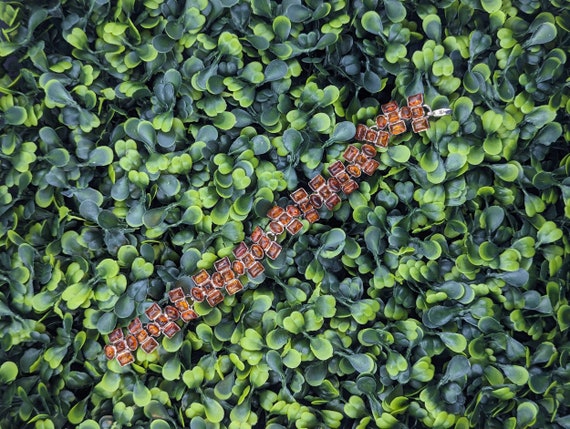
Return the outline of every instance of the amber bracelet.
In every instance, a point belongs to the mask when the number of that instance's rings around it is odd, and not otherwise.
[[[364,143],[359,148],[350,144],[342,155],[347,164],[340,160],[333,161],[327,169],[330,176],[328,180],[319,173],[308,182],[310,192],[301,187],[290,194],[291,202],[285,207],[275,205],[266,213],[269,220],[268,231],[256,226],[249,238],[250,245],[242,241],[233,250],[233,261],[227,256],[214,262],[214,270],[211,274],[203,269],[191,277],[194,284],[187,292],[181,287],[170,290],[168,296],[170,303],[163,308],[155,302],[144,311],[148,322],[144,324],[138,316],[127,325],[127,336],[120,327],[110,333],[104,351],[109,360],[116,359],[122,367],[135,361],[133,353],[139,346],[147,353],[151,353],[159,346],[158,339],[161,335],[171,338],[181,330],[180,321],[186,323],[199,317],[193,308],[193,303],[206,301],[212,307],[221,303],[226,295],[233,295],[245,288],[242,282],[246,275],[252,278],[259,276],[266,270],[261,261],[265,257],[276,259],[282,251],[282,247],[275,239],[285,231],[293,235],[297,234],[303,227],[302,218],[312,224],[321,219],[318,210],[323,206],[332,211],[341,201],[341,194],[348,195],[360,187],[356,180],[363,174],[371,176],[381,164],[375,159],[377,148],[386,148],[391,136],[406,133],[408,122],[415,133],[429,129],[429,117],[437,117],[450,114],[451,110],[446,108],[433,111],[424,102],[423,93],[407,97],[407,105],[400,108],[394,100],[381,106],[382,114],[376,117],[374,125],[368,126],[361,124],[357,125],[355,139]]]

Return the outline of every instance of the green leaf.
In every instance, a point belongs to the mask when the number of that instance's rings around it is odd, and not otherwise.
[[[87,412],[87,397],[73,406],[68,412],[67,417],[70,423],[77,425],[83,421]]]
[[[384,4],[387,16],[391,21],[395,23],[400,22],[404,20],[406,16],[406,10],[402,2],[395,0],[384,0]]]
[[[346,358],[355,370],[360,373],[372,373],[375,367],[374,361],[369,355],[361,353],[350,355],[346,357]]]
[[[326,339],[317,337],[315,338],[311,338],[310,342],[310,346],[311,350],[314,354],[319,360],[326,360],[330,359],[333,355],[333,348],[331,343]]]
[[[538,405],[534,401],[526,400],[520,403],[517,407],[516,414],[517,423],[517,427],[523,428],[527,428],[532,426],[536,423],[539,411]]]
[[[549,22],[543,22],[534,30],[530,38],[526,39],[526,40],[522,46],[527,47],[537,45],[544,45],[554,40],[557,35],[557,31],[556,27],[553,23]]]
[[[51,108],[56,107],[64,107],[68,105],[76,105],[76,103],[71,96],[67,90],[59,81],[54,79],[47,82],[45,86],[46,98],[46,105]]]
[[[383,26],[382,21],[380,16],[377,12],[373,11],[368,11],[364,13],[361,19],[361,22],[364,29],[369,32],[376,35],[383,35]]]
[[[300,365],[302,360],[302,356],[301,353],[294,349],[291,349],[287,351],[283,357],[283,364],[287,367],[292,369],[296,368]]]
[[[356,128],[352,122],[347,121],[343,121],[336,124],[332,135],[331,140],[339,142],[344,142],[349,140],[353,138],[355,134]]]
[[[150,429],[171,429],[171,428],[170,424],[166,421],[162,419],[154,419],[150,424]]]
[[[490,14],[499,11],[502,5],[502,0],[481,0],[481,4],[483,8],[486,12]]]
[[[22,125],[26,121],[28,116],[25,108],[20,106],[10,106],[4,113],[4,117],[6,124],[11,125]]]
[[[147,388],[141,380],[136,380],[133,391],[133,399],[136,405],[140,407],[143,407],[150,403],[152,398],[150,390]]]
[[[552,221],[546,221],[540,228],[537,234],[537,246],[554,242],[562,238],[563,234],[562,230],[558,228],[556,224]]]
[[[466,349],[467,345],[467,341],[463,335],[456,333],[446,332],[438,334],[446,346],[451,350],[456,353],[462,353]]]
[[[274,33],[280,41],[284,41],[288,38],[291,31],[291,22],[287,16],[280,15],[274,18],[272,24]]]
[[[286,76],[288,72],[288,68],[287,63],[281,60],[275,59],[270,62],[266,67],[264,71],[265,82],[271,82],[276,81],[282,79]]]
[[[325,258],[330,259],[334,258],[341,253],[344,247],[346,240],[346,233],[341,229],[337,228],[333,228],[325,233],[321,237],[321,242],[323,243],[320,250],[320,255]]]
[[[6,385],[12,382],[17,378],[18,374],[18,366],[13,362],[9,361],[5,361],[0,367],[0,383]]]
[[[96,148],[90,152],[88,161],[89,165],[94,166],[105,166],[111,164],[113,160],[114,155],[112,149],[106,146],[102,146]]]

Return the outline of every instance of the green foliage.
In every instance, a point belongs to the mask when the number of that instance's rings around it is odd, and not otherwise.
[[[568,334],[570,325],[570,100],[568,64],[570,7],[562,0],[369,1],[271,0],[88,0],[14,1],[0,3],[0,427],[95,429],[112,427],[189,428],[314,427],[569,428],[570,383]],[[139,350],[132,367],[122,368],[102,356],[107,333],[143,313],[150,300],[161,300],[174,285],[186,285],[197,269],[209,268],[259,225],[270,207],[342,155],[359,122],[371,124],[384,102],[422,92],[432,109],[451,107],[453,115],[433,120],[426,134],[402,134],[380,153],[381,169],[332,212],[322,211],[321,221],[284,243],[284,255],[266,263],[265,277],[216,308],[196,306],[202,318],[149,355]]]

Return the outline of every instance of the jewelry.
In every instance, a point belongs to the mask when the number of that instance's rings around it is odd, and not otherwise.
[[[171,339],[181,328],[177,321],[189,322],[199,317],[193,308],[193,303],[206,301],[212,308],[222,302],[225,295],[234,295],[244,288],[241,278],[247,274],[251,279],[259,276],[266,270],[261,261],[265,257],[276,260],[283,248],[275,239],[286,231],[292,235],[297,234],[303,227],[302,217],[312,225],[320,219],[318,209],[324,207],[332,211],[341,201],[341,194],[348,195],[360,187],[356,180],[363,174],[371,176],[381,164],[375,159],[377,148],[387,148],[390,136],[404,133],[407,129],[406,122],[411,122],[412,130],[417,133],[429,129],[429,118],[451,114],[451,109],[440,109],[433,111],[424,103],[423,94],[417,94],[407,98],[407,106],[399,107],[395,100],[380,106],[383,114],[376,117],[375,125],[370,127],[361,124],[357,125],[355,139],[365,142],[360,148],[350,144],[342,154],[346,164],[339,159],[328,166],[329,179],[318,174],[308,182],[310,192],[301,187],[289,194],[293,202],[285,207],[275,205],[266,213],[269,220],[267,232],[257,225],[249,237],[251,243],[241,242],[233,250],[233,261],[225,257],[214,262],[214,270],[211,274],[203,269],[191,277],[194,284],[187,292],[181,287],[170,290],[168,296],[170,303],[163,308],[155,302],[144,311],[149,322],[145,324],[138,317],[129,323],[126,337],[122,328],[117,328],[109,334],[109,342],[104,348],[105,355],[109,360],[116,359],[122,367],[135,361],[133,353],[139,346],[147,353],[153,352],[159,345],[157,340],[162,334]]]

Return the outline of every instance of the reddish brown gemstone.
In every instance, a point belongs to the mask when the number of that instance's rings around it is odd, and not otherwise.
[[[361,170],[359,166],[355,164],[351,164],[347,167],[347,171],[351,176],[355,177],[359,177],[361,174]]]
[[[245,273],[245,266],[243,262],[241,261],[234,261],[232,264],[232,269],[238,276],[246,274]]]
[[[405,106],[400,109],[400,118],[403,119],[407,120],[411,118],[412,114],[411,115],[411,110],[409,107]]]
[[[392,123],[394,123],[400,120],[399,114],[396,110],[396,112],[392,112],[387,115],[388,122],[391,124]]]
[[[180,327],[174,322],[170,322],[164,327],[163,332],[166,337],[171,338],[178,332],[180,331]]]
[[[300,210],[297,206],[293,205],[288,205],[286,209],[287,214],[292,217],[298,217],[301,215],[301,211]]]
[[[282,207],[275,205],[268,211],[267,216],[271,219],[275,220],[279,218],[284,212],[285,211]]]
[[[323,186],[327,183],[323,176],[319,174],[320,175],[317,175],[308,182],[309,186],[313,191],[317,191]]]
[[[293,235],[297,234],[303,227],[303,223],[299,220],[297,219],[293,219],[291,223],[289,223],[286,227],[287,231]]]
[[[240,280],[236,279],[227,283],[225,287],[226,291],[229,295],[233,295],[243,289],[243,285]]]
[[[230,269],[226,270],[220,274],[222,274],[224,282],[225,283],[235,278],[235,276],[234,272]]]
[[[165,307],[164,311],[169,321],[177,321],[180,315],[179,310],[173,306],[170,306],[170,305]]]
[[[142,323],[138,317],[137,316],[134,320],[129,323],[128,328],[128,329],[131,334],[135,334],[135,335],[143,329],[143,327]]]
[[[395,135],[398,135],[404,133],[406,130],[406,125],[404,121],[400,121],[390,125],[390,132]]]
[[[193,299],[197,302],[201,302],[204,300],[205,296],[205,289],[201,287],[193,287],[191,290],[191,295]]]
[[[303,213],[307,213],[306,212],[311,210],[314,209],[313,205],[311,204],[309,200],[308,200],[301,202],[299,205],[299,207]]]
[[[288,224],[291,220],[292,218],[289,214],[285,213],[283,213],[278,219],[280,223],[284,225]]]
[[[374,173],[377,169],[379,167],[380,163],[374,159],[370,159],[362,166],[362,170],[365,174],[370,175],[374,174]]]
[[[111,360],[115,358],[117,353],[116,351],[116,347],[110,344],[107,344],[104,349],[104,352],[107,359]]]
[[[362,140],[364,137],[368,129],[368,127],[362,124],[358,124],[356,128],[356,132],[355,137],[356,140]]]
[[[359,154],[356,158],[354,162],[358,165],[360,166],[364,165],[364,164],[369,158],[367,157],[363,154]]]
[[[215,270],[222,273],[231,268],[231,263],[228,257],[224,257],[214,263]],[[261,228],[257,227],[254,231],[254,232],[259,228],[262,233]],[[253,234],[252,232],[252,236],[253,238]]]
[[[290,195],[292,199],[295,203],[299,203],[307,198],[308,198],[308,194],[306,190],[302,188],[299,188]]]
[[[378,138],[375,144],[380,147],[384,148],[388,146],[388,142],[390,137],[390,133],[389,132],[381,131],[380,130]]]
[[[238,259],[240,259],[248,252],[248,248],[246,244],[243,242],[241,242],[233,251],[234,256]]]
[[[162,328],[163,327],[169,322],[168,318],[165,314],[161,314],[155,319],[155,323]]]
[[[222,293],[218,290],[213,290],[208,293],[208,294],[206,299],[209,305],[212,307],[216,306],[224,300],[224,297]]]
[[[282,250],[282,246],[275,242],[273,242],[270,246],[266,251],[267,256],[273,260],[277,258],[281,252]]]
[[[414,107],[411,109],[412,117],[413,118],[419,118],[424,116],[425,114],[424,108],[422,107]]]
[[[329,210],[333,210],[334,207],[341,202],[341,199],[338,194],[333,194],[325,201],[325,205]]]
[[[271,241],[265,234],[261,239],[260,238],[259,244],[264,250],[270,245]]]
[[[136,337],[133,335],[128,335],[126,338],[126,344],[128,349],[132,351],[136,350],[138,346],[138,342]]]
[[[121,328],[116,328],[116,329],[112,331],[109,335],[109,342],[112,343],[119,342],[117,341],[123,340],[124,336],[123,332]]]
[[[273,222],[270,222],[269,227],[272,233],[276,234],[280,234],[284,231],[284,227],[283,226],[280,222],[275,221],[271,221]]]
[[[384,129],[387,125],[388,121],[386,117],[382,115],[380,115],[376,117],[376,124],[379,129]]]
[[[385,115],[386,114],[397,111],[398,109],[398,105],[395,101],[391,101],[381,106],[382,111]]]
[[[169,298],[172,302],[176,302],[185,298],[185,294],[182,288],[180,287],[169,291]]]
[[[141,344],[147,339],[149,335],[147,331],[143,329],[144,330],[142,330],[136,334],[136,337],[139,343]]]
[[[245,265],[248,269],[255,263],[255,259],[252,254],[248,252],[242,259]]]
[[[150,307],[145,310],[145,313],[150,320],[154,320],[155,319],[161,314],[161,310],[160,306],[156,303],[153,303]]]
[[[341,185],[347,181],[351,179],[350,178],[349,174],[345,171],[337,176],[337,178],[338,180]]]
[[[158,343],[154,338],[150,337],[145,341],[145,342],[141,344],[141,348],[147,353],[151,353],[157,348],[159,344]]]
[[[175,307],[181,312],[186,311],[189,307],[189,305],[187,301],[185,300],[180,300],[175,303]]]
[[[197,286],[201,286],[205,285],[209,282],[210,278],[210,277],[206,270],[203,269],[196,274],[197,275],[192,276],[193,281],[194,281]]]
[[[146,330],[148,331],[151,336],[157,337],[160,335],[161,331],[159,326],[155,323],[148,323],[146,326]]]
[[[416,94],[408,97],[407,100],[407,105],[411,107],[420,106],[423,104],[423,100],[424,100],[423,94],[419,93],[421,94]]]
[[[427,130],[429,127],[429,123],[428,118],[424,117],[412,121],[412,127],[413,131],[417,133],[423,131]]]
[[[353,145],[349,145],[346,149],[343,155],[344,159],[345,159],[349,162],[351,162],[358,156],[359,152],[359,150]]]
[[[321,207],[323,202],[322,197],[317,193],[313,193],[315,194],[311,194],[311,195],[309,198],[310,203],[316,208],[320,208]]]
[[[134,361],[134,357],[131,352],[127,351],[123,353],[122,353],[117,356],[117,360],[121,366],[125,366],[133,362]]]
[[[305,217],[308,222],[312,224],[319,220],[320,217],[317,211],[315,210],[311,210],[306,213],[305,212]]]
[[[333,192],[339,192],[341,188],[341,187],[340,183],[338,179],[334,177],[332,177],[328,179],[328,186],[332,191]]]
[[[264,266],[258,261],[256,261],[252,266],[248,268],[248,272],[253,278],[257,277],[262,274],[265,270]]]
[[[251,253],[255,259],[262,259],[264,256],[264,251],[262,247],[258,244],[252,244],[252,245],[250,248]]]
[[[374,130],[370,129],[366,134],[364,141],[371,143],[373,143],[377,140],[379,131]]]
[[[260,226],[256,226],[252,232],[250,237],[252,241],[252,242],[257,243],[262,235],[263,235],[263,231]]]
[[[330,187],[329,187],[325,185],[319,191],[319,193],[323,199],[326,199],[330,197],[330,194],[331,196],[333,192]]]
[[[347,195],[348,195],[353,192],[359,187],[358,183],[353,180],[350,180],[345,183],[344,183],[342,187],[342,191]]]
[[[368,144],[363,144],[361,148],[361,151],[366,157],[371,158],[375,157],[377,153],[376,149],[372,145]]]
[[[188,322],[197,318],[198,318],[198,316],[196,312],[192,309],[189,309],[181,313],[181,318],[184,322]]]
[[[120,353],[126,350],[127,349],[127,345],[125,340],[121,340],[114,343],[117,353]]]
[[[329,173],[333,176],[336,176],[345,170],[345,167],[342,161],[338,160],[331,164],[328,168]]]
[[[211,281],[212,285],[216,288],[222,288],[224,284],[224,280],[222,274],[219,272],[214,272],[211,277]]]

